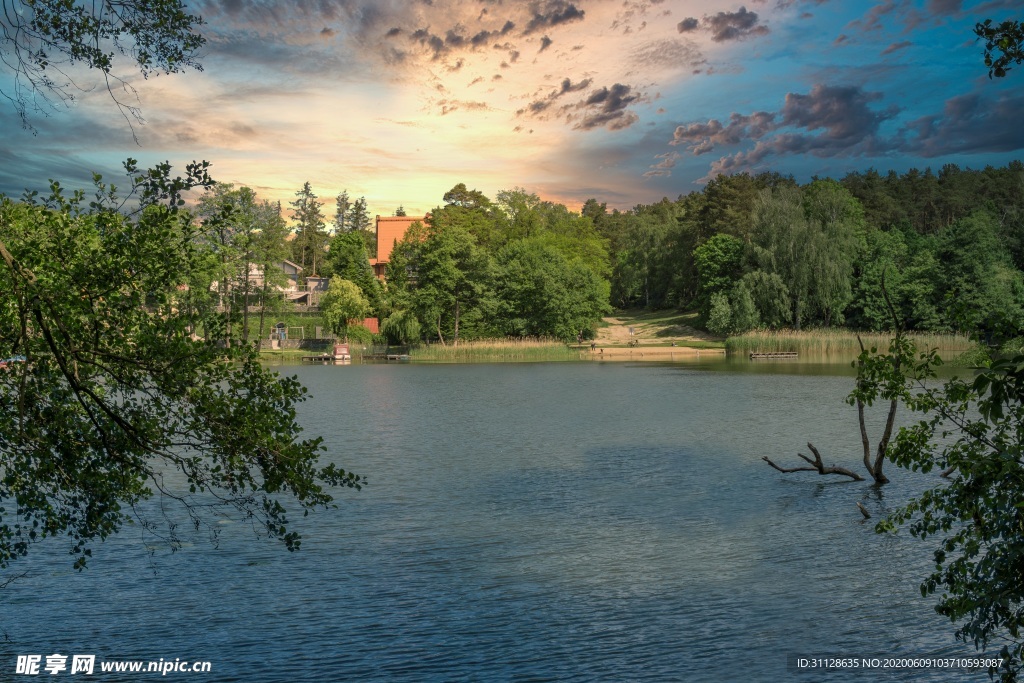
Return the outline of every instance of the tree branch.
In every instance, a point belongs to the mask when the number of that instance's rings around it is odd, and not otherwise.
[[[802,459],[809,463],[810,467],[783,468],[773,462],[766,455],[761,459],[778,471],[786,473],[805,471],[816,471],[821,475],[838,475],[850,477],[853,481],[864,481],[863,477],[848,469],[834,465],[830,466],[825,466],[818,450],[809,441],[807,445],[815,457],[812,459],[800,453],[796,454]]]

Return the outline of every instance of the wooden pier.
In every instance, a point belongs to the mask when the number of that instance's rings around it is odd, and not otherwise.
[[[368,354],[361,356],[365,360],[395,362],[407,362],[411,359],[409,354],[404,354],[384,353],[382,354]]]
[[[798,356],[798,352],[791,351],[789,352],[776,352],[750,353],[749,356],[750,360],[767,359],[796,359]]]

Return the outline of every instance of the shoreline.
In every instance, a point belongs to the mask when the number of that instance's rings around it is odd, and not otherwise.
[[[703,348],[683,346],[672,347],[656,346],[647,347],[639,346],[637,347],[600,347],[593,351],[586,349],[581,351],[581,359],[586,360],[630,361],[651,360],[661,361],[672,360],[676,358],[689,360],[705,356],[717,358],[724,358],[727,354],[725,348]]]

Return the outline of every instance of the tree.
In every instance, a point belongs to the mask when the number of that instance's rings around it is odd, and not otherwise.
[[[74,99],[73,90],[79,88],[67,73],[69,67],[82,64],[101,73],[110,96],[131,126],[131,117],[142,123],[139,107],[124,103],[116,91],[134,94],[133,86],[113,72],[119,56],[128,58],[144,77],[160,73],[175,73],[189,68],[202,69],[195,56],[206,40],[195,31],[204,23],[201,17],[188,13],[186,3],[181,0],[102,0],[90,3],[80,3],[67,0],[4,0],[1,18],[3,64],[14,75],[10,91],[0,92],[11,101],[26,128],[31,111],[42,113]]]
[[[382,293],[379,280],[375,277],[367,255],[365,244],[361,237],[355,232],[344,232],[336,234],[331,243],[328,258],[331,265],[332,277],[350,281],[356,284],[370,304],[373,313],[380,313]]]
[[[755,205],[753,245],[754,260],[762,271],[780,276],[790,298],[790,321],[799,330],[803,321],[816,319],[828,324],[842,322],[842,312],[851,298],[852,266],[863,228],[862,212],[856,200],[835,181],[814,181],[804,193],[798,188],[787,185],[762,191]]]
[[[421,325],[412,311],[404,310],[396,310],[381,323],[381,332],[389,343],[407,345],[419,340],[421,331]]]
[[[318,197],[312,190],[308,180],[296,194],[297,199],[290,203],[293,209],[293,217],[297,224],[296,237],[293,243],[293,259],[310,275],[316,275],[318,265],[322,258],[327,239],[325,229],[325,219],[321,211],[322,203],[317,201]]]
[[[203,289],[183,287],[205,258],[197,227],[179,207],[185,189],[210,184],[205,165],[191,165],[185,178],[171,179],[169,164],[144,173],[127,163],[142,207],[130,216],[115,209],[124,201],[102,183],[91,205],[80,191],[69,198],[55,182],[45,203],[0,200],[0,356],[23,355],[27,358],[0,374],[0,529],[0,568],[9,565],[45,537],[65,538],[79,570],[86,566],[91,544],[117,532],[132,519],[176,548],[182,542],[165,506],[150,519],[141,503],[155,496],[180,504],[196,528],[217,529],[207,514],[220,508],[231,508],[292,550],[301,545],[282,501],[291,498],[304,510],[331,504],[327,486],[360,487],[362,478],[333,466],[319,467],[322,439],[300,439],[295,407],[306,395],[295,378],[283,378],[263,367],[251,347],[226,347],[194,333],[217,328],[219,318],[189,300],[208,295]]]
[[[580,261],[572,261],[542,238],[515,241],[504,248],[497,255],[493,280],[493,288],[500,331],[507,336],[538,336],[553,337],[567,342],[576,338],[579,333],[592,329],[604,314],[610,312],[608,283]]]
[[[369,216],[367,204],[365,197],[361,197],[353,203],[349,214],[348,225],[348,229],[352,231],[366,231],[370,229],[371,225],[371,220]]]
[[[699,279],[700,302],[703,315],[706,319],[710,315],[711,297],[718,293],[722,293],[731,288],[733,284],[741,276],[744,245],[740,239],[726,234],[716,234],[693,250],[693,260]]]
[[[244,186],[236,190],[233,185],[218,183],[203,196],[198,203],[198,213],[204,220],[203,226],[210,238],[219,260],[218,283],[221,296],[221,305],[225,313],[226,342],[230,344],[235,298],[242,297],[239,306],[242,310],[242,342],[248,342],[250,297],[254,294],[253,268],[256,264],[256,250],[258,237],[273,217],[269,207],[260,205],[253,190]],[[261,245],[266,249],[269,245],[265,238]]]
[[[468,190],[465,183],[459,183],[443,195],[443,200],[447,206],[457,206],[469,209],[487,209],[491,204],[490,200],[481,192],[477,190]]]
[[[445,333],[449,333],[454,345],[458,344],[460,329],[468,321],[472,324],[480,322],[484,318],[481,308],[488,300],[490,261],[486,253],[478,247],[472,234],[459,225],[439,226],[434,224],[419,247],[413,267],[415,271],[415,284],[412,294],[413,307],[421,321],[433,327],[441,343],[445,344]]]
[[[930,489],[895,512],[877,526],[879,532],[893,532],[908,522],[910,535],[922,539],[938,536],[934,553],[935,569],[921,584],[922,595],[941,595],[935,610],[959,625],[955,636],[983,650],[996,646],[1003,661],[997,672],[1005,683],[1017,681],[1024,666],[1024,505],[1024,363],[1024,356],[998,361],[970,380],[952,379],[939,388],[924,387],[909,398],[908,405],[925,416],[918,422],[899,431],[889,457],[899,466],[916,471],[944,470],[949,482]]]
[[[336,235],[350,230],[350,225],[349,221],[352,205],[346,189],[336,197],[336,209],[333,223]]]
[[[1010,69],[1010,64],[1020,64],[1024,59],[1024,25],[1021,21],[1006,20],[995,26],[990,18],[977,24],[974,33],[981,39],[985,41],[984,56],[985,66],[989,68],[989,77],[1004,77]],[[1000,54],[996,55],[997,50]]]
[[[934,367],[941,363],[935,349],[920,354],[912,340],[907,337],[903,330],[898,328],[890,343],[888,353],[879,354],[876,348],[866,349],[861,343],[861,353],[854,365],[857,369],[855,388],[847,398],[848,404],[856,406],[862,444],[864,467],[877,486],[890,481],[884,474],[884,462],[890,454],[889,446],[893,436],[897,411],[900,403],[914,405],[916,389],[927,379],[935,376]],[[813,460],[802,454],[798,454],[809,466],[782,468],[765,456],[763,460],[779,472],[817,471],[820,475],[837,474],[859,481],[864,478],[849,469],[836,466],[826,467],[817,449],[808,442],[808,447],[814,455]],[[866,429],[865,408],[880,399],[889,402],[885,424],[874,452]],[[896,321],[896,311],[888,300],[891,317]]]
[[[408,215],[403,205],[399,205],[399,206],[395,211],[394,215],[397,217],[404,217]]]
[[[265,200],[258,207],[261,228],[253,243],[253,259],[262,272],[262,285],[259,292],[260,298],[259,339],[263,338],[266,313],[282,302],[279,296],[275,296],[275,287],[285,285],[286,277],[279,265],[288,255],[288,249],[286,241],[288,230],[282,214],[280,202],[272,203]]]
[[[360,324],[370,309],[370,302],[365,298],[357,285],[350,281],[335,276],[331,281],[328,289],[321,298],[320,309],[326,323],[335,335],[343,336],[347,343],[348,333],[351,320],[357,320]]]

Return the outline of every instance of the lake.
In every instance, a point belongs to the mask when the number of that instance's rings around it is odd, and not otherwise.
[[[931,542],[874,534],[872,522],[935,479],[888,469],[894,482],[883,489],[810,473],[780,475],[760,460],[765,455],[790,464],[810,440],[828,461],[858,468],[860,445],[855,410],[843,402],[853,380],[808,365],[571,363],[533,364],[296,366],[277,369],[299,376],[315,397],[300,408],[308,433],[323,435],[336,463],[369,477],[364,491],[339,490],[337,508],[294,520],[304,539],[301,551],[289,554],[280,544],[256,539],[245,522],[224,520],[216,546],[201,535],[174,554],[136,528],[96,547],[89,570],[76,574],[63,548],[44,543],[15,568],[27,574],[0,593],[0,679],[8,680],[17,654],[96,654],[98,659],[211,661],[211,674],[97,675],[98,680],[305,681],[378,680],[652,681],[987,680],[986,674],[944,670],[801,672],[790,667],[794,657],[972,656],[974,647],[954,642],[951,626],[917,588],[930,566]],[[876,516],[866,524],[855,506],[859,500]]]

